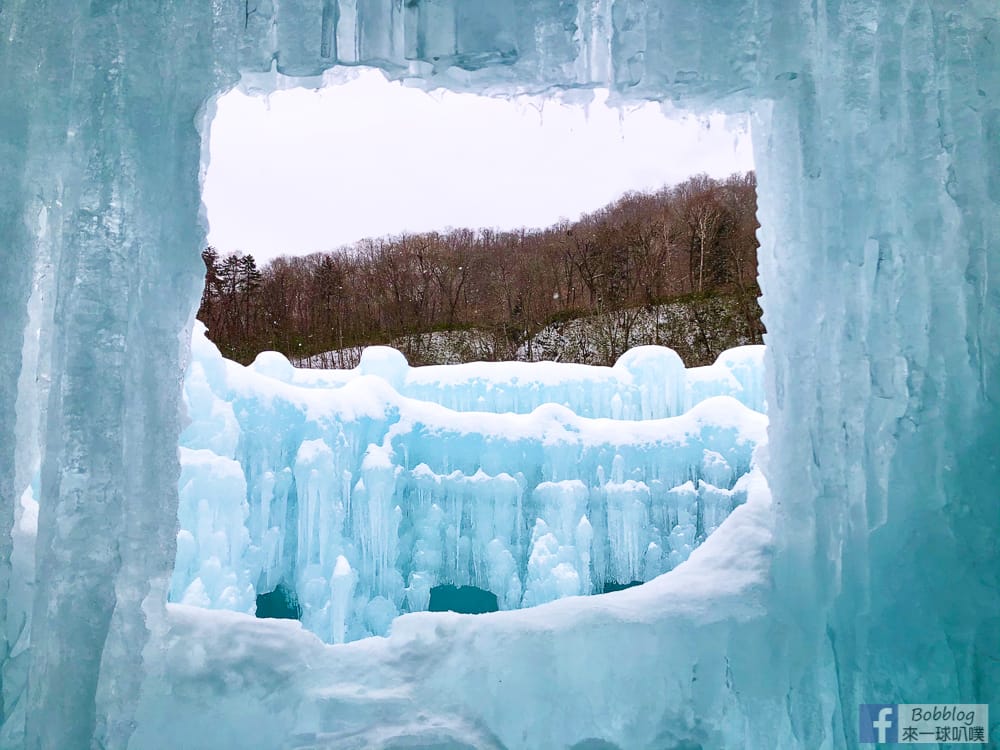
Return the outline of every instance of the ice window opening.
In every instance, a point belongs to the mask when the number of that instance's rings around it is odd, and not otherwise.
[[[411,367],[404,354],[385,345],[365,348],[352,368],[310,369],[311,357],[297,357],[304,337],[278,352],[261,351],[247,367],[223,357],[199,322],[183,394],[191,422],[182,435],[178,554],[170,591],[171,601],[293,619],[332,644],[388,633],[399,615],[423,610],[468,613],[527,608],[570,596],[583,596],[637,587],[681,564],[745,500],[756,447],[765,438],[762,345],[723,350],[711,364],[686,368],[678,354],[662,346],[642,345],[598,366],[552,362],[467,362],[459,365]],[[272,267],[259,268],[281,249],[327,249],[387,224],[356,224],[347,228],[307,218],[301,203],[344,213],[345,223],[367,218],[388,223],[388,231],[413,230],[409,212],[429,192],[437,199],[416,214],[431,214],[430,222],[478,224],[516,221],[496,213],[476,213],[462,197],[475,194],[488,208],[525,212],[524,195],[539,188],[552,197],[528,196],[534,224],[551,223],[576,205],[575,215],[642,179],[668,183],[672,175],[617,172],[629,154],[646,163],[652,143],[630,153],[623,143],[633,126],[628,113],[607,106],[601,93],[590,104],[589,114],[559,102],[485,100],[485,112],[523,129],[501,165],[495,155],[436,131],[473,116],[452,101],[387,83],[380,74],[349,74],[339,93],[355,88],[350,110],[361,112],[352,137],[393,122],[386,101],[397,95],[411,102],[409,134],[450,167],[400,166],[412,149],[389,155],[375,151],[368,162],[337,150],[339,161],[292,181],[287,205],[255,184],[243,165],[277,180],[265,162],[323,161],[308,130],[323,122],[322,93],[273,93],[269,101],[235,92],[219,102],[220,121],[212,126],[211,163],[205,185],[213,243],[245,251],[241,256],[222,256],[213,248],[202,315],[231,341],[286,314],[295,298],[273,299],[273,286],[260,298],[252,296],[274,274],[286,273],[287,287],[304,268],[317,272],[309,291],[336,306],[352,284],[392,284],[383,277],[356,278],[362,267],[337,266],[343,255],[316,256],[309,266],[272,258]],[[692,213],[677,219],[690,257],[677,274],[683,289],[701,294],[718,284],[712,229],[711,177],[689,182],[694,192],[677,198]],[[549,153],[546,164],[529,164],[561,139],[604,142],[610,167],[597,158],[579,169]],[[615,241],[572,223],[555,233],[578,249]],[[560,170],[596,192],[532,185]],[[404,185],[385,189],[386,175],[371,165],[388,158]],[[668,130],[676,125],[657,107],[635,110]],[[254,159],[218,134],[230,132],[241,115],[235,140],[245,146],[256,139]],[[432,191],[409,173],[448,178]],[[732,182],[731,197],[746,193],[747,183]],[[431,124],[419,122],[420,107],[430,107]],[[611,263],[602,273],[637,273]],[[356,98],[367,86],[378,92],[372,99]],[[741,135],[726,134],[731,155]],[[254,205],[260,194],[276,206]]]
[[[0,22],[4,56],[2,214],[4,323],[0,328],[0,489],[6,508],[2,745],[52,748],[345,746],[588,747],[851,747],[858,741],[858,704],[906,702],[919,685],[932,700],[997,705],[1000,671],[996,430],[1000,423],[998,106],[1000,89],[994,2],[813,3],[805,13],[774,2],[447,0],[381,3],[343,2],[104,4],[6,4]],[[312,76],[333,65],[365,62],[465,91],[615,88],[622,96],[754,110],[763,215],[761,273],[769,332],[767,390],[772,421],[766,468],[774,504],[758,474],[746,500],[678,569],[634,590],[479,618],[428,614],[397,618],[389,638],[327,649],[295,624],[163,604],[178,522],[177,439],[183,427],[179,389],[203,235],[198,206],[199,142],[192,121],[201,102],[246,71]],[[382,413],[401,425],[390,439],[392,465],[412,473],[419,464],[403,451],[407,424],[431,425],[434,410],[385,393],[314,401],[203,356],[205,379],[224,383],[218,401],[187,391],[204,436],[185,450],[178,571],[202,578],[191,599],[247,612],[283,575],[252,576],[270,548],[317,566],[324,576],[292,578],[299,596],[328,599],[328,640],[353,627],[379,628],[389,595],[361,611],[355,605],[366,586],[394,586],[387,565],[365,579],[365,556],[310,547],[314,525],[296,511],[310,493],[295,474],[303,447],[336,422],[356,445],[333,448],[377,482]],[[579,442],[527,439],[523,447],[556,482],[568,481],[558,446],[591,451],[592,423],[566,421]],[[431,473],[469,471],[461,439]],[[251,420],[266,408],[288,429],[260,434]],[[495,418],[473,412],[467,434],[481,435]],[[626,483],[637,465],[633,441],[625,446]],[[607,690],[642,678],[641,691]],[[594,458],[609,477],[613,457]],[[630,648],[601,649],[611,639]]]

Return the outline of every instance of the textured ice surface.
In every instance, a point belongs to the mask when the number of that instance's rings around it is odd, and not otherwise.
[[[755,470],[747,479],[747,500],[681,567],[642,586],[606,595],[567,598],[529,609],[474,616],[424,612],[396,618],[390,636],[330,647],[292,621],[255,620],[235,613],[168,605],[168,633],[149,664],[156,677],[148,681],[137,716],[136,747],[157,748],[163,736],[190,750],[211,750],[218,747],[273,748],[472,748],[482,750],[509,748],[768,748],[796,746],[779,708],[769,701],[772,674],[761,670],[772,635],[766,616],[774,548],[771,503],[763,477]],[[733,674],[757,672],[744,696],[725,688]],[[766,731],[758,733],[745,720],[745,711],[767,713]]]
[[[256,597],[282,584],[297,592],[304,625],[329,643],[383,634],[398,613],[426,610],[434,585],[472,585],[495,593],[503,610],[601,591],[605,584],[650,580],[683,562],[744,497],[754,449],[765,438],[766,418],[733,398],[759,401],[762,346],[726,351],[717,365],[696,369],[695,392],[704,399],[680,415],[688,396],[688,374],[673,351],[648,346],[628,352],[614,368],[512,363],[410,368],[400,353],[382,346],[368,349],[355,372],[295,370],[277,353],[264,353],[248,369],[223,359],[198,323],[184,392],[190,423],[181,435],[180,524],[170,598],[179,603],[252,613]],[[579,417],[574,410],[613,414],[617,419]],[[456,411],[412,394],[479,411]]]
[[[1000,702],[1000,524],[995,490],[1000,484],[1000,62],[996,0],[844,0],[312,0],[211,2],[4,2],[0,16],[0,291],[0,508],[0,658],[4,747],[105,748],[197,746],[198,737],[174,738],[196,727],[218,747],[432,746],[453,735],[452,746],[581,747],[600,739],[625,747],[852,747],[858,702]],[[205,232],[199,211],[200,133],[214,95],[238,83],[263,92],[344,64],[371,63],[413,83],[493,94],[611,86],[621,101],[652,98],[696,109],[751,110],[758,180],[770,457],[764,468],[775,500],[753,517],[773,519],[774,555],[759,559],[756,589],[697,587],[723,541],[734,571],[753,543],[744,535],[723,533],[752,503],[740,508],[658,588],[553,602],[538,608],[469,618],[409,615],[431,626],[381,641],[323,647],[286,623],[262,625],[243,616],[164,607],[176,551],[181,388]],[[25,525],[38,500],[34,567]]]

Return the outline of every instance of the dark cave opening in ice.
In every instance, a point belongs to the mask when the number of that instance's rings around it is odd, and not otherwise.
[[[302,611],[297,596],[294,590],[288,587],[283,583],[279,583],[273,591],[256,595],[256,614],[257,618],[278,619],[286,619],[301,620]]]
[[[601,593],[609,593],[629,589],[640,585],[644,582],[634,580],[627,583],[621,583],[614,581],[606,581],[603,585]]]
[[[464,614],[481,614],[499,611],[497,596],[491,592],[471,585],[460,586],[440,585],[430,589],[430,596],[429,611],[436,612],[449,611]]]

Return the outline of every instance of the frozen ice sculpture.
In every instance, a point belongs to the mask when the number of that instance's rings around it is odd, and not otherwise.
[[[180,526],[170,599],[186,604],[253,613],[258,596],[280,587],[296,595],[304,625],[329,643],[385,634],[396,614],[427,610],[435,585],[472,586],[494,593],[502,610],[536,605],[566,596],[599,593],[605,585],[648,581],[684,561],[745,497],[754,448],[765,438],[766,418],[737,399],[760,405],[763,346],[726,351],[715,365],[686,372],[673,351],[648,347],[627,352],[614,368],[512,363],[410,368],[400,353],[384,347],[369,348],[356,371],[295,371],[279,353],[263,353],[248,369],[223,359],[198,323],[184,392],[190,423],[181,435]],[[462,412],[402,394],[414,393],[480,409]],[[620,417],[586,418],[574,412],[587,409]],[[645,421],[621,420],[622,413],[649,415]],[[532,407],[529,414],[505,410]]]
[[[0,302],[0,676],[2,687],[0,746],[7,748],[439,747],[512,748],[854,748],[859,703],[944,701],[1000,704],[1000,460],[1000,62],[996,0],[411,0],[47,1],[0,5]],[[746,499],[683,564],[641,587],[476,617],[421,612],[398,617],[389,636],[330,646],[296,624],[166,603],[177,550],[182,385],[200,282],[202,138],[216,95],[239,83],[255,91],[319,81],[324,70],[369,63],[411,83],[495,95],[559,90],[583,99],[594,85],[611,87],[620,101],[655,99],[698,110],[750,111],[758,172],[762,301],[768,333],[764,387],[770,421],[764,483],[752,472]],[[331,576],[331,601],[351,601],[353,576]],[[374,450],[367,459],[377,485],[388,457]],[[210,437],[224,457],[225,430]]]

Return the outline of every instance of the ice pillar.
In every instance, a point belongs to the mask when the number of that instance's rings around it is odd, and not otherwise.
[[[1000,276],[1000,57],[995,49],[1000,32],[989,3],[898,3],[887,1],[799,6],[774,20],[768,65],[761,70],[774,102],[761,105],[754,135],[759,170],[761,238],[760,264],[768,345],[771,458],[767,473],[778,507],[780,553],[775,567],[777,606],[796,623],[789,656],[793,685],[788,716],[805,746],[854,744],[858,702],[899,702],[947,695],[950,702],[996,702],[1000,675],[1000,549],[997,545],[1000,413]]]
[[[191,2],[138,8],[127,3],[44,3],[3,8],[0,55],[12,63],[2,88],[4,172],[0,244],[5,255],[0,280],[6,317],[2,332],[0,480],[6,542],[12,504],[20,493],[9,477],[13,378],[19,375],[30,270],[43,242],[54,276],[38,281],[54,301],[56,325],[46,333],[52,364],[46,423],[40,427],[43,455],[31,661],[28,683],[25,744],[33,748],[126,747],[131,730],[131,713],[143,676],[141,652],[149,631],[159,621],[174,551],[180,380],[186,336],[201,276],[196,254],[204,235],[198,221],[201,144],[195,116],[217,77],[209,45],[212,15]],[[21,728],[4,726],[4,738],[18,738]]]

